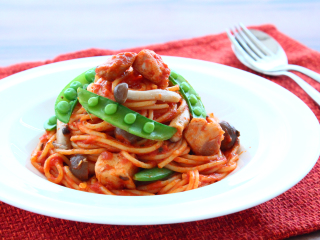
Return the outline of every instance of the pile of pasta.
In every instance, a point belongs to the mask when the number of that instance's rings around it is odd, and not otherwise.
[[[89,113],[78,103],[74,109],[67,125],[72,149],[66,149],[60,148],[55,145],[58,130],[46,131],[40,139],[38,144],[32,153],[31,160],[32,165],[46,177],[51,182],[73,189],[87,192],[110,195],[135,196],[157,195],[182,192],[210,185],[224,178],[236,168],[239,157],[239,141],[238,137],[232,148],[224,151],[219,150],[216,154],[208,156],[195,155],[183,134],[180,140],[175,142],[168,140],[159,141],[146,139],[140,139],[133,144],[115,137],[115,127],[109,123]],[[112,188],[100,182],[95,173],[96,163],[100,157],[109,159],[116,155],[119,159],[131,162],[139,171],[156,167],[169,169],[173,171],[171,175],[163,179],[149,182],[140,182],[132,180],[130,184],[122,185],[118,188]],[[183,98],[178,102],[167,102],[156,100],[136,101],[128,100],[123,105],[150,119],[167,125],[188,107],[186,102]],[[140,91],[158,89],[157,85],[141,76],[128,74],[112,82],[108,82],[98,79],[88,87],[89,91],[112,98],[115,87],[119,84],[125,82],[129,85],[129,89]],[[77,154],[85,155],[89,166],[90,178],[84,181],[77,178],[70,169],[70,157]],[[179,93],[179,85],[167,86],[166,90]],[[212,113],[207,116],[208,122],[217,120]],[[99,171],[108,171],[107,167]]]

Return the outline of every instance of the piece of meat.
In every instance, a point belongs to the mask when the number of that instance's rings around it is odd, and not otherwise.
[[[200,118],[193,118],[185,131],[184,135],[192,150],[195,154],[207,156],[217,154],[220,148],[221,142],[223,140],[224,136],[223,137],[224,132],[218,122],[214,118],[210,118],[208,123],[206,119]]]
[[[138,167],[132,164],[131,162],[121,155],[117,153],[113,153],[105,151],[106,152],[101,153],[97,161],[95,166],[95,170],[96,176],[99,182],[104,185],[109,189],[135,189],[135,185],[132,178],[134,174],[138,172]]]
[[[132,67],[144,77],[149,80],[153,82],[161,88],[164,89],[169,86],[168,85],[168,79],[170,74],[170,70],[167,65],[163,62],[162,58],[153,51],[147,49],[143,49],[143,50],[139,52],[132,66]]]
[[[96,69],[97,78],[101,78],[104,80],[111,82],[120,77],[124,74],[126,70],[128,70],[135,60],[137,54],[132,52],[123,52],[125,53],[120,53],[116,55],[114,55],[110,58],[104,63],[98,66]]]

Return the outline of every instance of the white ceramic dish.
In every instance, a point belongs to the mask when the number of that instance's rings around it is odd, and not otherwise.
[[[43,131],[42,125],[47,118],[54,114],[53,108],[56,97],[64,86],[76,76],[88,69],[105,61],[107,57],[96,57],[73,60],[47,65],[16,74],[0,81],[0,104],[1,108],[0,129],[0,200],[17,207],[44,215],[65,219],[95,223],[131,225],[178,223],[216,217],[240,211],[258,205],[275,197],[292,187],[308,173],[317,161],[320,151],[320,130],[318,121],[312,112],[302,101],[285,89],[261,77],[233,68],[208,62],[174,57],[163,57],[164,61],[173,69],[185,77],[200,94],[208,112],[212,112],[222,120],[227,120],[241,131],[241,154],[238,168],[224,180],[209,186],[187,192],[158,196],[140,197],[106,196],[72,190],[49,182],[30,164],[29,157]]]

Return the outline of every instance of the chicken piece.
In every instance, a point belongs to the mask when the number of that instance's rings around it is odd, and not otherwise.
[[[171,121],[170,125],[171,127],[175,127],[177,130],[177,131],[170,139],[170,141],[174,142],[178,142],[182,137],[182,135],[183,131],[188,124],[190,120],[190,115],[188,106],[185,104],[184,110],[177,116]]]
[[[101,153],[97,161],[95,166],[95,170],[96,176],[99,182],[105,186],[110,189],[135,189],[135,185],[132,178],[134,174],[138,172],[138,167],[132,164],[131,162],[121,155],[117,153],[113,153],[105,151],[106,152]]]
[[[162,60],[162,58],[153,51],[145,49],[138,53],[132,67],[144,77],[149,80],[153,82],[161,88],[164,89],[169,86],[168,85],[168,79],[170,74],[170,70],[167,65]]]
[[[213,155],[218,153],[220,148],[221,142],[224,138],[224,132],[218,122],[213,118],[208,118],[208,121],[202,118],[193,118],[189,124],[184,134],[184,135],[192,150],[195,154],[200,155],[206,156]]]
[[[111,82],[120,77],[124,74],[126,70],[128,70],[135,60],[135,59],[137,55],[136,53],[128,52],[123,52],[125,53],[120,53],[116,55],[114,55],[110,58],[104,63],[98,66],[96,69],[97,78],[101,78],[104,80],[109,81]]]

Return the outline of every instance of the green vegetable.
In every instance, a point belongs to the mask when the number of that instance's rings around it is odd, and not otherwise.
[[[141,181],[153,181],[161,179],[169,176],[169,175],[174,172],[170,170],[165,168],[151,168],[153,169],[148,169],[140,171],[140,172],[135,174],[133,178],[134,180]]]
[[[51,131],[55,129],[56,129],[57,124],[57,120],[56,116],[53,116],[51,117],[45,122],[43,126],[44,126],[45,130]]]
[[[112,114],[116,113],[117,109],[117,103],[108,103],[110,104],[106,105],[104,110],[105,114],[110,115],[114,115]]]
[[[95,73],[95,68],[93,68],[81,74],[74,79],[68,84],[65,87],[60,93],[56,100],[55,105],[55,114],[56,116],[61,122],[68,123],[73,110],[76,105],[78,101],[77,98],[77,94],[76,90],[80,87],[80,88],[84,87],[86,88],[85,84],[86,85],[94,81]]]
[[[63,113],[68,113],[70,109],[70,104],[66,101],[61,101],[57,104],[56,108],[58,112]]]
[[[148,122],[144,124],[143,129],[146,133],[150,133],[153,132],[154,128],[154,123],[152,122]]]
[[[99,98],[97,97],[91,97],[88,101],[88,105],[91,107],[93,107],[97,105],[98,103]]]
[[[85,77],[88,83],[90,83],[94,82],[96,72],[95,74],[95,68],[92,68],[85,72]]]
[[[74,88],[72,89],[77,90],[78,88],[83,86],[83,84],[78,81],[74,81],[70,84],[70,88]]]
[[[75,100],[77,97],[77,93],[75,89],[70,87],[71,88],[66,89],[64,93],[64,96],[69,100]]]
[[[129,124],[133,124],[135,122],[136,118],[136,114],[130,113],[126,114],[126,115],[124,119],[125,123]]]
[[[182,82],[181,87],[185,92],[188,92],[190,88],[189,84],[185,82]]]
[[[189,97],[189,100],[192,105],[194,105],[198,102],[198,98],[193,94],[192,93]]]
[[[83,87],[83,89],[87,90],[87,87],[90,85],[88,84],[84,84]]]
[[[186,101],[188,105],[191,115],[195,118],[206,118],[206,112],[203,104],[200,97],[188,82],[180,75],[172,71],[169,77],[170,82],[175,85],[178,84],[180,88],[180,92],[183,97]]]
[[[57,117],[55,116],[53,116],[49,118],[48,123],[52,125],[57,124]]]
[[[81,104],[86,110],[87,112],[92,114],[98,117],[103,120],[108,122],[117,127],[137,136],[144,138],[155,140],[166,140],[171,138],[175,133],[177,131],[176,128],[172,127],[159,123],[147,118],[128,108],[122,105],[107,98],[98,95],[80,88],[78,88],[78,97]],[[131,124],[125,122],[125,117],[130,113],[134,114],[136,117],[135,121]],[[88,100],[92,97],[98,97],[98,104],[92,108],[88,104]],[[153,131],[149,133],[144,131],[143,130],[146,123],[151,123],[153,126]],[[110,108],[117,110],[113,113],[109,112]],[[107,106],[107,113],[104,111]],[[149,126],[149,124],[146,125]]]
[[[195,115],[200,116],[202,113],[202,111],[200,107],[195,107],[194,110]]]

